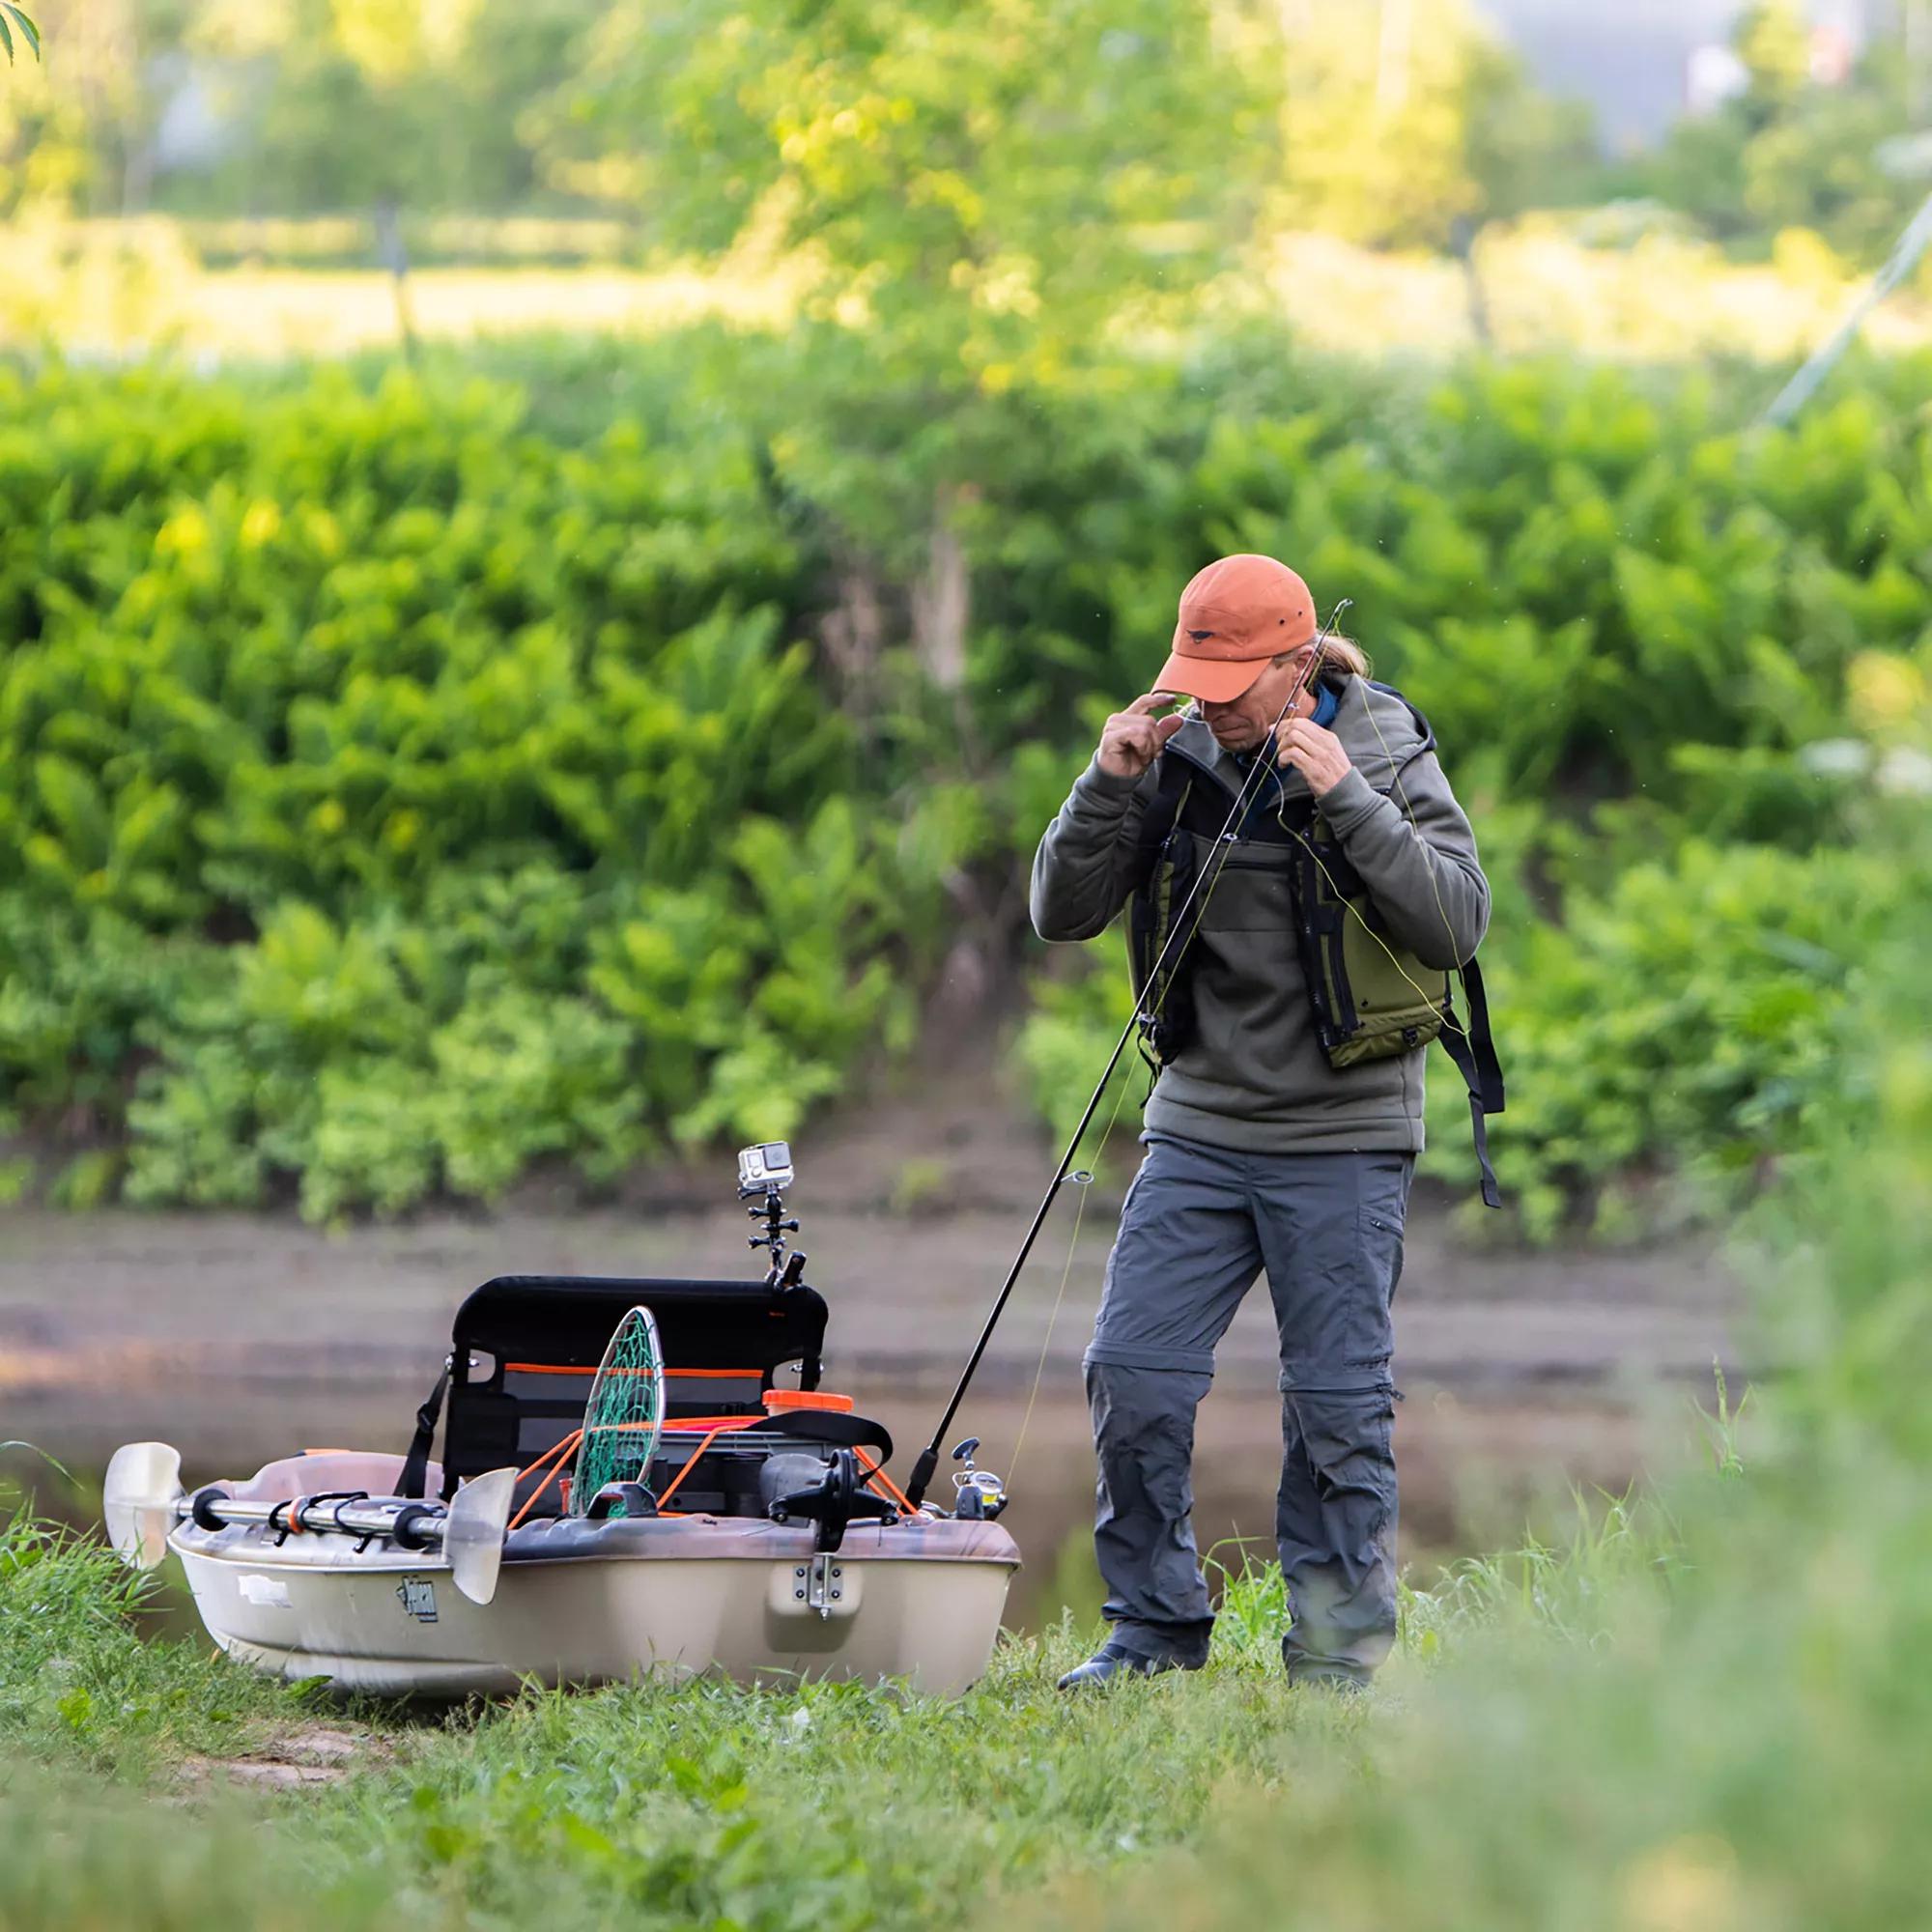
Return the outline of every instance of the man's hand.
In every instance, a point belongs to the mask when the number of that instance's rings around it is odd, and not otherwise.
[[[1114,714],[1107,719],[1096,753],[1099,768],[1113,777],[1137,779],[1145,774],[1167,742],[1186,721],[1179,715],[1156,719],[1151,713],[1178,701],[1172,695],[1153,691],[1136,699],[1124,710]]]
[[[1326,795],[1352,768],[1350,759],[1334,733],[1304,717],[1293,717],[1284,721],[1275,731],[1277,762],[1300,771],[1317,800]]]

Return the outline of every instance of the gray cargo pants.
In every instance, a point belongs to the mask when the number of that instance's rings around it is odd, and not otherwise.
[[[1214,1350],[1259,1272],[1266,1268],[1279,1331],[1284,1451],[1275,1529],[1293,1619],[1283,1646],[1290,1678],[1365,1679],[1388,1655],[1396,1631],[1394,1547],[1398,1497],[1392,1450],[1391,1304],[1400,1273],[1404,1224],[1414,1159],[1408,1152],[1244,1153],[1162,1135],[1142,1135],[1149,1151],[1127,1194],[1085,1370],[1098,1465],[1095,1545],[1116,1642],[1143,1655],[1204,1660],[1214,1620],[1191,1528],[1191,1465],[1196,1407],[1211,1382]]]

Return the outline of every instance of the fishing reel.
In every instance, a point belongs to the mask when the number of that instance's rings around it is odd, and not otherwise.
[[[785,1234],[798,1232],[799,1220],[784,1216],[782,1190],[792,1184],[795,1175],[790,1147],[785,1141],[751,1145],[738,1152],[739,1199],[753,1203],[746,1210],[750,1219],[764,1221],[764,1232],[749,1238],[750,1247],[768,1249],[771,1259],[766,1285],[777,1288],[793,1288],[801,1282],[807,1258],[802,1252],[786,1253]]]
[[[993,1471],[976,1468],[972,1459],[980,1446],[980,1437],[968,1437],[954,1448],[951,1459],[965,1465],[952,1477],[955,1492],[955,1517],[966,1520],[995,1520],[1007,1507],[1009,1499],[1002,1478]]]

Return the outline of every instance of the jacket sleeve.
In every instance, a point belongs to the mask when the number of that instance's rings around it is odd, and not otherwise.
[[[1151,775],[1137,780],[1113,776],[1091,762],[1043,836],[1034,861],[1030,895],[1031,918],[1037,935],[1048,941],[1080,941],[1099,934],[1122,907],[1135,886],[1139,827],[1153,781]]]
[[[1357,770],[1351,770],[1324,798],[1322,811],[1394,937],[1430,967],[1446,971],[1464,965],[1479,947],[1489,924],[1490,890],[1479,862],[1473,832],[1433,753],[1424,753],[1402,769],[1394,795],[1378,793]]]

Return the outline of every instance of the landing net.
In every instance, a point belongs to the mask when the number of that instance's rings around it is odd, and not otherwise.
[[[613,1482],[647,1482],[665,1412],[663,1353],[654,1319],[647,1307],[635,1306],[624,1316],[608,1347],[588,1396],[569,1497],[569,1514],[583,1517],[601,1489]]]

